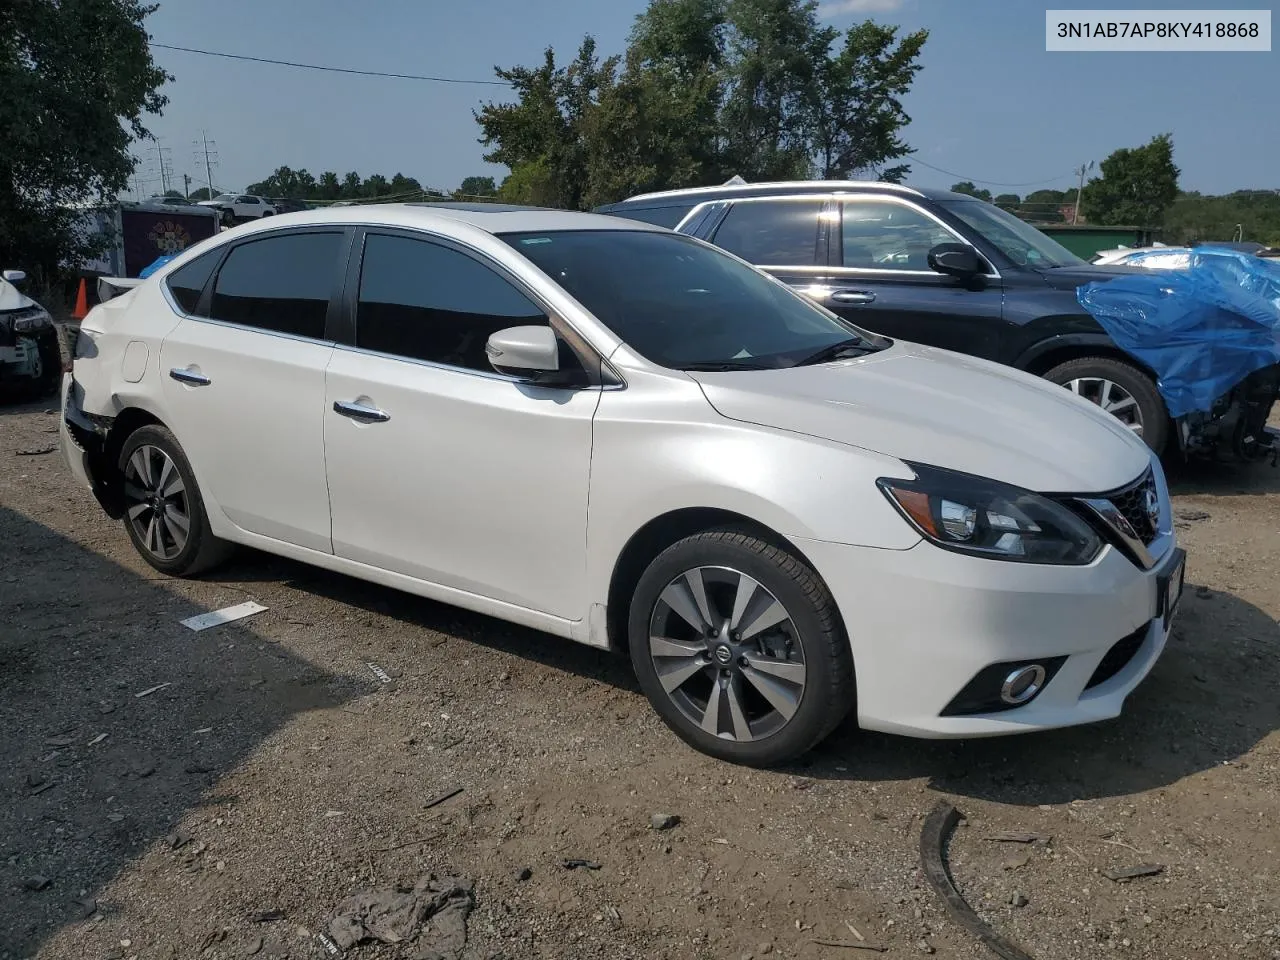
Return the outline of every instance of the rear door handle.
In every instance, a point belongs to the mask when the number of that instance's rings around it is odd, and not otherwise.
[[[333,405],[334,412],[361,422],[385,422],[390,419],[390,415],[381,409],[355,402],[335,401]]]
[[[202,386],[211,384],[210,378],[186,368],[174,368],[169,371],[169,376],[173,379],[180,382],[192,385]]]
[[[830,295],[830,299],[835,302],[853,304],[867,304],[873,302],[876,298],[875,293],[868,291],[848,289],[839,289],[834,291]]]

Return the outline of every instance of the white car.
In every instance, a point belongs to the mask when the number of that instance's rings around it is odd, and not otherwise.
[[[205,201],[200,201],[198,205],[217,208],[235,220],[257,219],[275,215],[278,211],[267,199],[253,195],[226,193]]]
[[[204,241],[83,320],[73,372],[64,378],[62,441],[71,470],[123,524],[143,558],[159,571],[184,576],[207,568],[240,543],[601,647],[627,651],[653,707],[686,742],[717,757],[762,766],[792,758],[820,742],[853,709],[862,727],[932,738],[1008,734],[1112,718],[1161,655],[1180,593],[1184,553],[1177,547],[1163,470],[1139,437],[1091,403],[1039,378],[988,362],[864,333],[732,255],[695,239],[617,217],[483,205],[402,204],[295,213]]]

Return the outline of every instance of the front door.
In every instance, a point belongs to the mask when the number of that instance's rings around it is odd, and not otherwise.
[[[569,620],[583,617],[587,506],[593,416],[600,397],[598,388],[570,389],[536,387],[496,373],[486,360],[485,345],[490,334],[511,326],[551,323],[545,311],[510,278],[460,247],[422,235],[372,231],[366,236],[358,278],[354,277],[354,344],[336,348],[327,372],[324,431],[335,554],[363,563]],[[572,356],[562,343],[562,359]]]
[[[1003,316],[1003,287],[994,272],[969,286],[929,268],[928,251],[941,242],[965,242],[942,223],[903,199],[884,197],[857,197],[840,201],[839,230],[831,231],[831,270],[807,291],[824,306],[859,326],[884,335],[994,360],[999,358],[1008,327]]]
[[[326,368],[334,345],[326,339],[326,320],[346,245],[343,230],[313,230],[282,233],[236,245],[221,264],[210,290],[192,297],[194,283],[203,289],[211,263],[200,257],[165,281],[181,311],[191,310],[162,342],[160,360],[168,422],[187,455],[202,487],[232,523],[248,532],[331,553],[328,493],[324,477],[323,412]],[[183,277],[190,269],[205,270],[204,277]]]

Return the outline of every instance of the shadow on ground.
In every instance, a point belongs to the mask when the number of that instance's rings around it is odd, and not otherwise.
[[[1012,804],[1031,805],[1122,795],[1165,786],[1245,754],[1280,725],[1280,703],[1273,693],[1280,684],[1280,625],[1261,610],[1229,594],[1188,583],[1170,644],[1150,676],[1131,696],[1120,719],[1079,728],[1005,738],[958,741],[924,741],[860,732],[849,722],[803,762],[778,772],[822,778],[879,781],[924,778],[939,791]],[[283,581],[294,588],[567,672],[641,695],[627,659],[494,619],[278,558],[245,552],[219,575],[230,582]]]
[[[1270,459],[1262,462],[1239,464],[1204,462],[1193,462],[1169,465],[1166,474],[1173,496],[1197,496],[1220,497],[1280,493],[1280,466],[1273,466]]]
[[[0,731],[0,939],[0,958],[29,957],[61,926],[85,920],[101,890],[124,865],[154,841],[168,836],[184,813],[219,801],[209,793],[221,776],[245,760],[267,738],[299,712],[333,706],[364,692],[355,682],[337,678],[291,656],[240,624],[193,634],[178,621],[201,611],[184,599],[6,508],[0,508]],[[96,908],[107,914],[113,906],[104,900]]]

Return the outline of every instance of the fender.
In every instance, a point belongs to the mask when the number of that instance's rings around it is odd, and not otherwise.
[[[1085,347],[1094,347],[1103,348],[1108,354],[1125,353],[1106,333],[1100,332],[1076,332],[1056,335],[1038,341],[1026,348],[1010,364],[1020,370],[1026,370],[1034,365],[1035,361],[1050,353],[1064,348]],[[1133,363],[1139,363],[1134,358]]]

